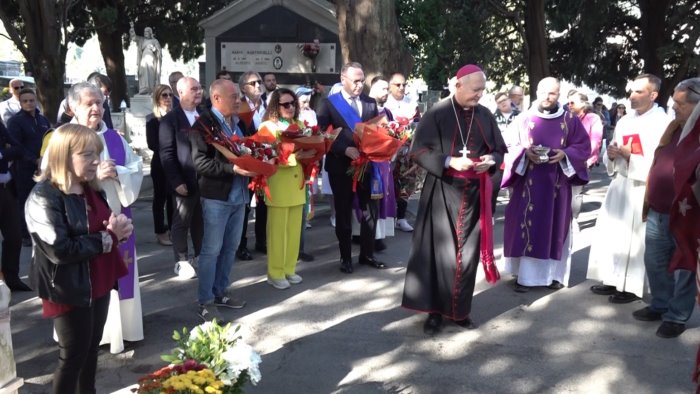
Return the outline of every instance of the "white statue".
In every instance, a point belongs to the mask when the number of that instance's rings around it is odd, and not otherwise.
[[[137,55],[138,72],[139,94],[151,94],[155,86],[160,83],[160,77],[162,56],[162,52],[160,44],[154,36],[151,27],[144,28],[144,37],[136,36],[134,29],[133,22],[130,23],[131,27],[129,31],[131,40],[136,42],[138,50]]]

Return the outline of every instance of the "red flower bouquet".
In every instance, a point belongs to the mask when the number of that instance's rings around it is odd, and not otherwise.
[[[360,156],[351,163],[350,171],[353,178],[353,191],[356,191],[357,182],[362,180],[369,162],[382,162],[389,161],[397,152],[409,137],[408,126],[408,121],[403,122],[388,122],[386,115],[380,115],[366,122],[358,123],[353,134],[353,138],[360,152]]]
[[[286,130],[281,133],[280,138],[283,144],[288,143],[293,145],[293,151],[306,150],[314,150],[316,153],[312,158],[298,159],[303,168],[305,180],[318,172],[318,163],[329,150],[332,143],[336,135],[333,131],[321,132],[318,126],[309,127],[306,123],[304,129],[295,124],[290,125]],[[303,179],[300,187],[304,186]]]

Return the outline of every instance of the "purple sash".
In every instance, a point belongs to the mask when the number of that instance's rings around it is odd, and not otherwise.
[[[118,280],[119,288],[118,292],[120,300],[130,299],[134,297],[135,275],[135,265],[136,261],[135,250],[135,234],[133,231],[131,235],[124,243],[119,244],[119,250],[122,257],[128,268],[128,274]],[[105,140],[106,148],[110,157],[114,160],[116,165],[123,166],[126,164],[126,153],[121,137],[115,130],[109,129],[103,135]],[[130,208],[126,207],[122,207],[121,213],[131,219],[132,217]]]

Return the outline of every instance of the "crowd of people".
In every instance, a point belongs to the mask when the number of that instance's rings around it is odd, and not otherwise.
[[[499,269],[515,276],[514,291],[525,292],[539,285],[556,291],[569,285],[573,237],[578,233],[577,218],[591,169],[602,164],[613,178],[596,225],[587,277],[603,282],[590,288],[594,294],[608,295],[611,303],[628,303],[649,294],[650,304],[632,314],[640,321],[661,321],[656,334],[666,339],[681,335],[694,307],[697,224],[692,222],[698,203],[698,111],[690,116],[700,99],[700,78],[684,80],[674,90],[673,120],[655,102],[662,81],[648,73],[635,78],[630,95],[631,111],[616,103],[609,113],[597,99],[590,103],[586,94],[572,89],[560,104],[560,81],[550,76],[538,82],[534,104],[524,109],[522,87],[496,93],[495,113],[479,103],[486,89],[487,75],[480,67],[468,64],[456,71],[451,94],[421,115],[417,101],[406,93],[406,78],[402,73],[376,77],[368,84],[361,63],[349,62],[340,69],[340,82],[325,96],[316,86],[291,89],[278,86],[275,74],[242,73],[236,83],[225,69],[209,84],[207,98],[198,80],[175,71],[152,91],[153,112],[145,122],[151,161],[153,230],[158,244],[172,248],[174,272],[181,280],[197,279],[198,316],[205,321],[226,319],[218,308],[244,308],[247,302],[230,292],[232,268],[236,260],[252,260],[254,252],[267,255],[267,284],[280,291],[303,283],[296,262],[315,259],[303,246],[317,180],[306,177],[300,162],[316,156],[313,150],[294,151],[267,180],[266,194],[249,190],[248,184],[259,173],[236,165],[212,140],[265,134],[278,139],[292,125],[335,131],[335,138],[322,163],[322,191],[330,196],[341,273],[352,274],[358,264],[381,270],[389,266],[377,256],[395,229],[413,233],[401,306],[428,314],[423,332],[435,336],[447,318],[463,328],[475,328],[470,309],[480,262],[490,283],[500,279]],[[144,163],[110,122],[107,101],[112,81],[97,72],[69,89],[56,123],[43,117],[35,93],[19,80],[10,81],[11,98],[0,104],[0,230],[2,234],[2,276],[12,291],[32,291],[18,276],[21,245],[34,247],[29,279],[42,300],[43,316],[53,319],[61,353],[54,381],[54,392],[93,391],[98,345],[109,344],[112,352],[123,351],[123,341],[142,341],[143,330],[135,234],[129,208],[139,195]],[[408,119],[416,128],[412,141],[405,144],[391,161],[371,163],[383,186],[378,199],[367,175],[355,184],[350,168],[362,153],[352,135],[357,124],[379,117]],[[495,209],[500,188],[507,189],[502,262],[496,261],[493,251]],[[407,200],[422,186],[415,225],[406,218]],[[248,250],[247,223],[255,206],[254,251]],[[352,243],[359,242],[359,258],[352,260]]]

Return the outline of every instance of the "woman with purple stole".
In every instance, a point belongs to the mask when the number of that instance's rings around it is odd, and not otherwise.
[[[68,103],[75,115],[72,122],[83,125],[95,130],[104,148],[101,154],[97,175],[100,185],[104,192],[110,209],[116,214],[122,213],[131,219],[131,211],[129,207],[138,197],[143,177],[143,160],[135,154],[124,138],[113,129],[109,129],[102,120],[104,96],[98,87],[86,82],[81,82],[72,86],[68,93]],[[124,350],[123,341],[139,341],[144,338],[138,272],[135,247],[135,231],[127,240],[118,246],[129,273],[118,280],[118,291],[113,289],[101,345],[110,343],[110,353],[119,353]],[[47,163],[45,155],[42,164],[43,169]]]

